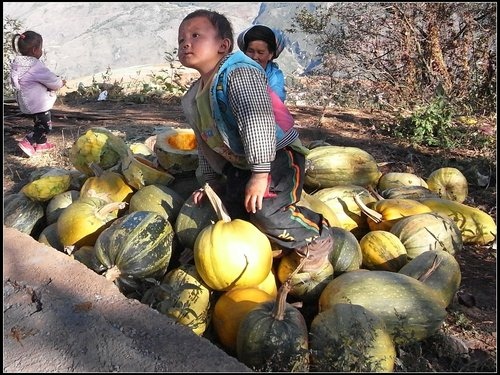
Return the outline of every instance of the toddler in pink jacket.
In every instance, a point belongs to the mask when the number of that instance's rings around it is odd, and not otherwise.
[[[14,89],[17,102],[22,113],[33,115],[34,127],[33,132],[25,136],[23,140],[18,143],[19,147],[30,157],[37,152],[43,152],[55,148],[52,143],[47,142],[47,135],[52,129],[51,115],[50,111],[56,100],[56,91],[65,85],[66,81],[52,72],[39,60],[42,55],[43,40],[41,35],[33,31],[26,31],[21,34],[15,34],[12,40],[13,49],[19,53],[11,63],[11,83]]]

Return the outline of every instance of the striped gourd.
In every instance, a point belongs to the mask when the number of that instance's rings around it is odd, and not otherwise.
[[[365,268],[372,270],[383,270],[396,272],[407,263],[407,252],[401,240],[395,235],[389,232],[380,230],[367,232],[359,241],[362,253],[362,263]]]
[[[116,284],[124,294],[131,292],[143,292],[144,281],[148,278],[153,278],[160,280],[164,275],[169,264],[172,252],[172,243],[174,232],[170,223],[161,215],[153,212],[141,211],[135,211],[116,220],[108,228],[101,232],[95,243],[96,258],[106,267],[105,277]]]
[[[323,146],[317,147],[311,150],[306,157],[306,165],[304,185],[307,188],[314,189],[344,185],[357,185],[365,187],[372,186],[376,186],[381,175],[381,173],[373,156],[367,152],[359,148],[353,147],[335,146]]]

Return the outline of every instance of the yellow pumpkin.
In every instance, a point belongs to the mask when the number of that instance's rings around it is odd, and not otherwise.
[[[330,207],[340,222],[340,227],[353,233],[358,239],[369,229],[367,221],[360,208],[353,198],[356,196],[366,204],[377,200],[367,189],[356,185],[341,185],[333,187],[320,189],[311,195],[318,198]]]
[[[80,191],[80,197],[96,197],[101,198],[109,202],[129,202],[134,192],[131,186],[126,183],[122,175],[116,172],[110,171],[104,171],[101,167],[94,163],[93,162],[90,166],[96,176],[87,178]]]
[[[367,217],[367,222],[370,229],[372,231],[378,230],[389,231],[396,222],[402,218],[414,215],[415,214],[431,212],[430,208],[415,200],[409,199],[384,199],[374,202],[370,202],[365,205],[358,197],[355,197],[355,201],[360,207],[362,211]]]
[[[125,207],[125,203],[121,202],[115,202],[109,203],[102,199],[93,197],[88,197],[84,198],[80,198],[65,208],[57,219],[57,230],[61,244],[64,246],[75,246],[78,248],[82,246],[94,246],[99,234],[117,218],[118,214],[118,210]]]
[[[231,220],[220,200],[208,184],[205,184],[205,191],[219,217],[218,221],[203,228],[198,235],[194,244],[194,261],[198,272],[207,285],[214,290],[226,291],[236,287],[243,287],[256,286],[265,280],[272,268],[273,256],[270,242],[266,235],[250,222],[240,219]]]
[[[377,188],[380,192],[394,187],[413,186],[421,186],[427,188],[427,184],[425,180],[418,176],[412,173],[398,172],[388,172],[381,176],[378,182]]]
[[[261,283],[257,285],[257,288],[262,290],[264,291],[273,297],[277,297],[278,290],[276,281],[276,277],[273,271],[273,269],[271,269],[271,270],[266,278]]]
[[[387,231],[377,230],[366,233],[359,241],[362,253],[362,263],[365,268],[372,270],[383,270],[397,272],[408,262],[407,252],[405,246],[397,236]]]
[[[427,182],[429,190],[439,195],[439,197],[462,203],[464,202],[468,195],[468,181],[461,171],[455,168],[449,167],[444,167],[433,171],[427,179]]]
[[[246,288],[236,288],[228,291],[221,295],[215,304],[212,319],[212,323],[220,343],[231,353],[236,353],[236,348],[238,329],[241,322],[248,312],[263,302],[275,300],[275,298],[262,290],[255,287],[248,287]]]
[[[273,257],[269,239],[256,227],[250,222],[240,219],[236,219],[228,222],[221,220],[204,228],[199,234],[194,245],[194,259],[197,270],[208,286],[215,290],[225,291],[235,287],[241,287],[256,286],[265,280],[271,270]]]
[[[323,217],[327,219],[331,227],[332,226],[339,227],[342,225],[334,211],[325,203],[317,197],[313,195],[308,194],[307,192],[303,191],[301,195],[301,198],[296,205],[303,206],[323,215]]]
[[[497,228],[495,221],[489,214],[483,211],[478,208],[469,206],[462,203],[451,201],[447,199],[435,198],[420,199],[421,203],[429,207],[432,211],[445,215],[453,220],[456,224],[461,233],[463,243],[472,243],[484,245],[496,240]]]
[[[72,178],[70,172],[62,169],[51,169],[42,175],[37,177],[33,180],[22,187],[21,192],[32,200],[43,202],[48,201],[57,195],[66,191],[70,188]]]

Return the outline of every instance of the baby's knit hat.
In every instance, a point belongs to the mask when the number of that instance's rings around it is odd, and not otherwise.
[[[238,46],[241,51],[245,51],[249,43],[256,40],[261,40],[267,43],[271,51],[275,50],[274,51],[274,58],[276,58],[280,55],[283,50],[285,46],[285,40],[283,32],[280,30],[271,28],[267,26],[263,25],[255,25],[240,33],[237,39]]]

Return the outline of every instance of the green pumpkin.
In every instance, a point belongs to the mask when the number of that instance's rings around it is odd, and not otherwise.
[[[64,246],[61,242],[58,233],[57,228],[57,224],[58,223],[54,222],[43,229],[38,238],[38,242],[43,243],[59,251],[64,252]]]
[[[205,331],[210,321],[210,312],[212,292],[203,281],[196,270],[195,266],[191,264],[185,264],[168,272],[163,279],[160,284],[149,289],[145,293],[141,301],[146,304],[162,313],[174,319],[179,323],[189,327],[196,335],[202,335]]]
[[[100,233],[94,245],[98,261],[106,267],[105,277],[116,284],[124,294],[131,293],[143,294],[148,285],[146,279],[151,278],[159,281],[165,275],[172,253],[172,242],[174,234],[171,224],[161,215],[153,212],[141,211],[136,211],[117,219],[107,228]]]
[[[206,227],[219,220],[218,217],[213,207],[208,199],[203,200],[199,206],[194,204],[192,197],[189,197],[182,206],[179,212],[174,226],[176,235],[181,245],[185,247],[185,248],[194,249],[194,244],[199,233]]]
[[[291,289],[289,294],[299,300],[306,302],[311,302],[316,303],[322,291],[329,281],[333,279],[334,269],[330,262],[326,262],[319,268],[309,272],[304,272],[300,271],[294,274],[293,273],[297,268],[303,258],[299,256],[296,252],[291,252],[281,257],[277,269],[277,275],[279,282],[284,283],[290,276]]]
[[[237,359],[253,370],[261,372],[307,372],[309,368],[309,355],[308,330],[304,317],[298,309],[285,302],[290,287],[285,284],[280,287],[276,301],[270,301],[261,303],[247,313],[240,323],[237,335]]]
[[[100,263],[96,256],[95,246],[83,246],[70,254],[70,257],[82,263],[86,266],[94,271],[99,274],[101,274],[106,271],[106,267]]]
[[[375,188],[382,173],[381,173],[373,156],[364,150],[354,147],[335,146],[322,146],[313,148],[306,157],[306,163],[304,185],[306,188],[315,189],[327,188],[342,185],[355,185],[365,187],[371,186]]]
[[[393,372],[395,363],[396,355],[395,345],[382,319],[359,305],[344,303],[337,303],[330,308],[316,315],[312,321],[310,329],[311,370],[315,372]]]
[[[360,245],[354,234],[345,229],[337,227],[331,227],[331,231],[333,239],[333,250],[329,253],[328,258],[334,269],[334,275],[339,275],[345,272],[361,269],[362,261],[362,253]]]
[[[29,235],[37,230],[44,222],[44,217],[45,217],[43,205],[39,202],[31,199],[22,193],[16,193],[5,196],[3,201],[4,205],[4,225],[18,230],[21,232]]]
[[[443,250],[448,252],[452,255],[461,250],[463,246],[462,235],[456,223],[450,217],[433,212],[412,215],[401,219],[392,226],[390,232],[398,237],[404,246],[407,252],[408,259],[412,259],[425,251],[434,250]]]
[[[149,211],[158,213],[165,217],[172,225],[174,225],[180,210],[185,200],[176,192],[169,187],[162,185],[152,184],[154,185],[148,185],[141,188],[136,192],[132,196],[129,203],[129,213],[136,211]]]
[[[402,345],[422,340],[434,334],[440,327],[447,315],[440,295],[431,288],[420,281],[406,275],[389,271],[377,271],[360,270],[345,273],[333,279],[324,289],[319,299],[319,312],[323,312],[339,303],[350,303],[362,306],[383,320],[395,344]]]
[[[449,306],[459,288],[461,281],[461,274],[460,265],[453,255],[445,251],[437,250],[429,250],[417,256],[400,269],[399,273],[407,275],[420,281],[436,291],[442,298],[443,303],[445,307]]]
[[[80,192],[76,190],[69,190],[58,194],[49,201],[45,210],[47,222],[49,224],[55,223],[60,215],[64,209],[77,200],[80,196]]]

